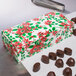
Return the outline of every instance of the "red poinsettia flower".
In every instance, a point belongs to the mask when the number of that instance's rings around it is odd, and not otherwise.
[[[57,39],[61,40],[63,38],[61,36]]]
[[[47,17],[50,18],[50,16]]]
[[[54,12],[50,12],[48,13],[44,16],[48,16],[50,14],[54,16],[56,14]]]
[[[61,14],[60,15],[60,16],[60,17],[64,18],[66,17]]]
[[[55,43],[58,43],[59,41],[60,40],[56,40]]]
[[[31,38],[34,38],[34,36],[31,36]]]
[[[39,38],[42,37],[43,37],[44,33],[43,32],[39,32],[38,34]]]
[[[11,33],[12,29],[7,29],[7,32]]]
[[[19,28],[16,32],[17,34],[21,34],[21,28]]]
[[[30,26],[29,25],[31,24],[27,22],[25,22],[20,25]]]
[[[73,27],[70,23],[70,25],[69,29],[71,29]]]
[[[50,12],[50,14],[54,16],[55,14],[55,12]]]
[[[48,14],[48,13],[44,15],[46,16],[50,15]]]
[[[64,26],[66,24],[64,23],[59,24]]]
[[[62,23],[60,24],[63,25],[66,30],[67,26],[70,26],[68,24]]]
[[[51,24],[52,21],[48,20],[46,22],[45,20],[45,25],[47,25]]]
[[[33,46],[33,47],[30,51],[31,55],[32,54],[35,52],[34,48],[35,50],[35,46]]]
[[[47,31],[43,34],[45,35],[50,34],[49,31]]]
[[[20,47],[21,48],[17,48],[19,49],[18,54],[20,53],[22,48]]]
[[[15,42],[14,44],[16,47],[19,43],[20,42]]]
[[[70,22],[67,18],[68,23],[72,25],[74,24],[71,20]]]
[[[58,32],[59,31],[52,31],[52,34],[55,36]]]
[[[44,44],[40,42],[40,44],[38,45],[33,46],[33,47],[30,51],[31,55],[32,54],[35,52],[40,52],[42,50],[40,49],[44,47]]]
[[[22,43],[19,43],[20,44],[16,46],[21,47],[22,47]]]
[[[32,20],[36,21],[39,21],[39,18],[35,18]]]
[[[56,43],[57,43],[63,38],[61,36],[57,38],[55,42]]]
[[[16,48],[13,48],[13,51],[17,51]]]
[[[42,37],[41,40],[43,42],[45,42],[47,38],[48,37]]]
[[[31,29],[32,28],[28,26],[24,26],[24,29],[25,33],[29,33]]]

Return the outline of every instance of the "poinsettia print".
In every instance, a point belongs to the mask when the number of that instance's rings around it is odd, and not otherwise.
[[[39,18],[35,18],[32,20],[36,21],[39,21]]]
[[[47,25],[51,24],[52,21],[48,20],[46,22],[45,20],[45,25]]]

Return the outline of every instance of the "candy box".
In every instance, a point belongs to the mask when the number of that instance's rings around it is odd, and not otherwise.
[[[37,53],[38,53],[44,49],[46,49],[46,48],[58,43],[63,40],[69,37],[71,37],[73,30],[73,23],[60,13],[58,12],[52,12],[48,13],[37,18],[35,18],[31,20],[25,22],[21,24],[11,27],[8,29],[3,30],[2,33],[2,40],[5,47],[6,47],[10,54],[14,56],[17,61],[18,62],[19,62],[26,58],[36,54]]]

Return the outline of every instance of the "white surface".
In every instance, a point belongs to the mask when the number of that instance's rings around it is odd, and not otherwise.
[[[32,0],[0,0],[0,26],[3,26],[0,28],[4,29],[12,26],[15,25],[19,24],[23,22],[31,19],[39,16],[43,14],[54,10],[50,9],[38,6],[34,5],[31,1]],[[66,11],[63,13],[65,14],[76,11],[76,0],[54,0],[60,2],[66,5],[65,6]]]
[[[1,30],[3,30],[10,27],[14,26],[28,20],[32,19],[48,12],[54,11],[51,9],[46,8],[42,7],[39,7],[35,5],[30,1],[32,0],[0,0],[0,76],[17,76],[17,72],[20,73],[22,72],[23,74],[23,71],[26,71],[26,69],[22,69],[22,68],[21,66],[16,64],[14,60],[11,60],[11,57],[6,53],[6,49],[3,48],[3,45],[1,37]],[[76,0],[55,0],[62,3],[66,5],[65,6],[66,12],[65,10],[64,14],[68,14],[68,13],[76,11]],[[26,74],[25,76],[30,76]]]
[[[11,27],[24,22],[28,20],[32,19],[44,14],[49,12],[54,11],[54,10],[46,8],[39,6],[37,6],[30,1],[32,0],[0,0],[0,33],[2,29],[3,30],[7,28]],[[76,0],[69,0],[69,3],[68,0],[54,0],[59,2],[65,4],[65,8],[66,10],[62,13],[64,14],[68,14],[68,13],[76,11]],[[0,48],[4,45],[0,44]],[[1,38],[1,33],[0,35],[0,40]],[[2,43],[1,39],[0,42],[1,43]]]
[[[41,52],[33,56],[22,61],[22,65],[23,63],[24,67],[26,67],[26,68],[31,75],[32,76],[47,76],[47,73],[51,71],[54,71],[56,74],[56,76],[64,76],[62,75],[63,73],[63,69],[69,66],[66,65],[66,62],[69,57],[73,57],[75,60],[76,62],[76,36],[73,36],[69,38],[64,40],[58,44],[57,44],[52,47],[48,47],[50,48],[45,49]],[[52,51],[55,52],[56,52],[57,48],[58,49],[64,50],[65,47],[68,47],[72,49],[73,50],[72,54],[73,52],[72,56],[70,56],[64,55],[63,62],[64,60],[64,67],[62,68],[57,68],[55,65],[55,61],[50,60],[50,63],[49,64],[45,64],[41,62],[41,56],[44,55],[48,55],[48,53]],[[41,67],[39,71],[35,73],[32,71],[33,67],[33,66],[36,62],[40,62],[41,63]],[[71,19],[71,18],[76,16],[76,12],[73,13],[66,16],[70,19]],[[73,72],[73,76],[75,76],[76,72],[76,64],[75,67],[71,67]]]

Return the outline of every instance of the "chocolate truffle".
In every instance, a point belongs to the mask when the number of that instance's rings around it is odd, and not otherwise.
[[[72,50],[71,49],[66,47],[65,49],[64,47],[64,53],[67,55],[72,55]]]
[[[69,66],[75,66],[75,62],[74,58],[71,58],[71,57],[67,60],[66,64]]]
[[[58,49],[56,53],[57,56],[63,58],[64,56],[64,51],[63,51],[59,49]]]
[[[76,17],[72,18],[71,21],[74,21],[72,22],[76,23]]]
[[[63,70],[63,75],[66,76],[72,76],[72,72],[71,68],[67,67]]]
[[[62,68],[64,65],[64,63],[62,59],[58,59],[57,61],[56,59],[55,66],[57,66],[58,68]]]
[[[52,71],[51,71],[46,75],[49,76],[56,76],[54,72]]]
[[[50,52],[49,55],[49,59],[56,60],[57,58],[57,57],[56,53]]]
[[[73,30],[73,35],[76,36],[76,29]]]
[[[33,72],[38,72],[40,69],[40,63],[38,62],[34,64],[33,68]]]
[[[46,64],[49,64],[49,57],[45,55],[42,55],[41,61]]]

